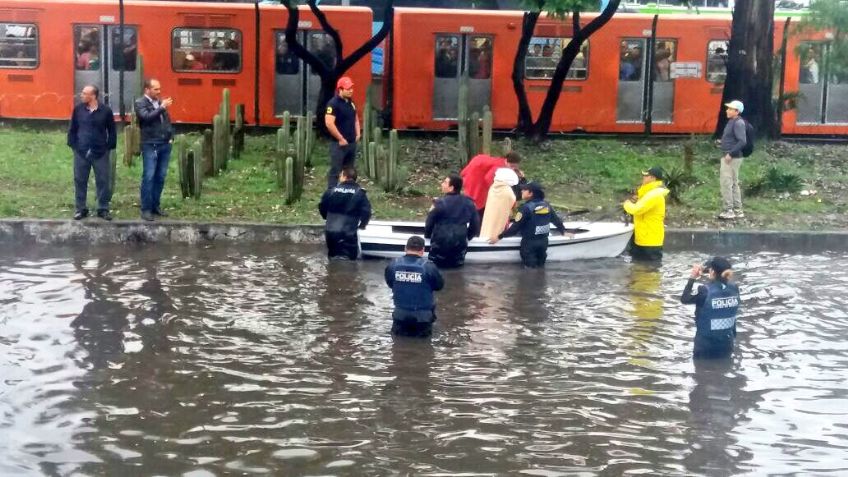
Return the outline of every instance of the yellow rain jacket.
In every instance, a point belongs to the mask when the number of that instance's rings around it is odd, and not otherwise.
[[[664,187],[662,181],[657,180],[643,185],[638,189],[637,194],[638,199],[636,204],[629,200],[623,203],[623,209],[634,217],[634,241],[636,245],[651,247],[663,246],[664,238],[665,198],[670,191]]]

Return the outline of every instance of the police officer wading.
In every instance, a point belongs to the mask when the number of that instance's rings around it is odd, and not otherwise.
[[[436,320],[434,292],[443,289],[444,281],[439,271],[434,264],[423,257],[425,244],[424,239],[419,236],[413,236],[408,239],[405,249],[405,256],[394,259],[385,269],[385,281],[392,290],[394,304],[392,333],[409,336],[426,337],[432,333],[432,323]]]
[[[461,193],[463,185],[463,180],[458,174],[451,174],[442,181],[441,190],[445,194],[442,198],[436,199],[425,223],[425,237],[430,239],[430,248],[429,257],[437,266],[445,268],[459,267],[463,265],[467,249],[468,241],[480,233],[480,219],[473,201]]]
[[[551,205],[544,200],[544,191],[538,183],[530,182],[521,186],[522,199],[526,201],[519,209],[514,221],[507,230],[499,235],[498,239],[515,235],[521,232],[520,254],[523,264],[528,267],[533,268],[543,267],[546,262],[550,228],[551,222],[562,234],[566,234],[565,227]],[[494,244],[497,241],[489,241]]]
[[[698,264],[694,265],[689,279],[682,293],[681,300],[682,304],[695,304],[696,331],[693,354],[694,359],[712,359],[729,357],[732,353],[736,331],[736,320],[740,304],[739,290],[736,284],[730,281],[733,275],[730,262],[724,257],[715,257],[702,266]],[[692,295],[692,289],[696,279],[703,273],[708,273],[709,279],[708,284],[699,286],[696,294]]]
[[[348,77],[343,77],[338,80],[336,89],[337,93],[327,104],[325,116],[325,126],[333,139],[329,145],[330,167],[328,173],[328,188],[334,187],[337,183],[339,174],[342,169],[355,167],[356,144],[360,137],[360,125],[355,106],[352,100],[354,82]]]
[[[325,230],[325,236],[329,257],[347,258],[353,261],[357,258],[359,250],[357,228],[364,229],[371,217],[371,205],[365,191],[356,183],[357,174],[354,168],[346,168],[340,173],[338,185],[325,191],[319,204],[319,212],[326,221]]]

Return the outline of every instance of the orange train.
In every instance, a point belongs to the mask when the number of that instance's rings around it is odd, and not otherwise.
[[[177,122],[204,123],[216,112],[221,89],[229,87],[233,101],[245,104],[248,122],[269,126],[278,125],[283,109],[298,114],[316,107],[320,82],[307,65],[288,52],[282,37],[288,14],[280,5],[126,1],[122,36],[117,1],[1,0],[0,5],[0,117],[66,119],[82,84],[96,83],[117,112],[120,69],[124,67],[124,101],[128,109],[138,89],[138,67],[162,80],[164,93],[176,99],[172,115]],[[656,133],[711,133],[721,97],[730,27],[729,16],[663,15],[657,24],[655,55],[649,55],[652,15],[618,14],[586,43],[570,71],[553,119],[552,130],[618,133],[642,132],[648,110]],[[397,8],[383,86],[385,102],[393,127],[401,129],[444,130],[455,126],[460,78],[468,75],[470,109],[491,108],[496,129],[513,129],[518,111],[511,78],[515,51],[521,32],[522,12]],[[827,71],[828,34],[820,33],[791,37],[783,77],[786,92],[798,92],[797,108],[783,114],[784,133],[799,135],[848,135],[848,78]],[[560,51],[571,36],[571,24],[541,17],[532,38],[523,70],[530,108],[539,111]],[[372,10],[354,7],[323,7],[330,22],[339,28],[346,55],[371,36]],[[332,39],[323,33],[316,18],[305,8],[300,10],[299,39],[327,65],[335,61]],[[358,86],[355,99],[361,103],[372,79],[370,57],[365,57],[348,72]],[[783,22],[775,23],[776,40],[782,36]],[[645,104],[650,89],[652,102]]]

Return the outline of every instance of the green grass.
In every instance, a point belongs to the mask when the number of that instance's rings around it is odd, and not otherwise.
[[[668,206],[669,226],[710,226],[718,223],[713,219],[719,208],[718,169],[719,154],[708,138],[673,140],[556,139],[538,146],[520,141],[515,146],[526,157],[522,167],[528,177],[545,185],[550,202],[568,209],[591,208],[595,216],[614,215],[619,203],[630,195],[640,181],[640,171],[651,166],[682,167],[684,143],[691,141],[694,148],[693,174],[696,182],[681,193],[681,203]],[[308,172],[303,199],[292,206],[284,205],[272,173],[274,137],[269,134],[247,137],[245,154],[217,177],[205,179],[200,201],[180,198],[177,164],[173,157],[161,205],[177,220],[285,223],[321,223],[316,206],[326,182],[327,144],[320,141],[313,156],[314,168]],[[846,225],[848,146],[814,146],[760,141],[753,157],[746,159],[741,172],[743,184],[751,181],[773,166],[800,176],[805,189],[818,189],[817,195],[767,193],[758,197],[743,197],[748,218],[736,225],[757,228],[832,228]],[[64,130],[4,126],[0,128],[0,217],[69,218],[73,212],[72,154],[65,144]],[[366,179],[361,181],[368,190],[376,218],[422,219],[428,210],[431,197],[438,195],[438,183],[446,173],[460,169],[453,136],[432,138],[408,137],[402,139],[401,154],[408,177],[402,192],[388,195]],[[112,209],[116,219],[138,219],[138,193],[141,164],[138,158],[132,168],[119,162]],[[93,176],[89,191],[89,207],[93,207]]]

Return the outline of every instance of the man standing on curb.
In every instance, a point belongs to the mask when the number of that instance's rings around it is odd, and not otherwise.
[[[90,215],[86,203],[90,169],[94,169],[97,207],[97,216],[108,221],[112,220],[109,210],[111,195],[110,177],[111,171],[109,156],[111,151],[117,147],[116,129],[112,110],[106,105],[98,102],[99,90],[95,85],[85,85],[80,92],[81,103],[73,109],[67,140],[68,146],[73,150],[74,156],[75,209],[74,220],[80,220]]]
[[[725,104],[728,121],[724,129],[720,142],[720,148],[723,154],[720,165],[720,187],[723,205],[723,211],[718,215],[719,219],[729,219],[744,218],[738,177],[743,157],[743,149],[747,143],[745,120],[739,116],[744,110],[744,104],[737,99]]]
[[[663,184],[664,172],[659,166],[655,166],[646,171],[642,172],[642,183],[637,192],[635,200],[627,200],[622,205],[625,212],[633,216],[634,232],[629,249],[633,260],[652,261],[660,261],[663,255],[664,233],[664,221],[666,209],[666,197],[670,192]]]
[[[339,79],[337,83],[337,93],[327,104],[325,116],[325,125],[332,138],[329,148],[329,154],[330,164],[327,179],[327,188],[330,189],[336,186],[340,172],[346,168],[355,168],[356,146],[361,134],[359,119],[352,99],[354,82],[346,76]]]
[[[160,201],[167,174],[172,145],[173,129],[167,109],[174,103],[172,98],[161,99],[161,86],[159,81],[153,77],[144,81],[144,95],[135,101],[135,111],[140,129],[141,139],[141,148],[143,163],[140,197],[141,218],[146,221],[154,221],[154,214],[163,217],[167,215],[161,208]]]

